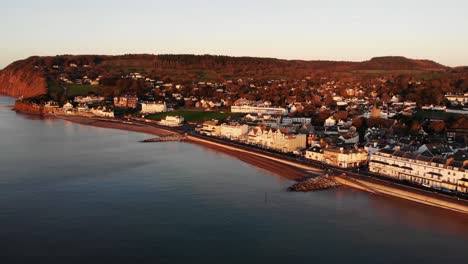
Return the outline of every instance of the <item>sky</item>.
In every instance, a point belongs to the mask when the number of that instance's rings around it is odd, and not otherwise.
[[[81,54],[118,54],[139,53],[162,54],[210,54],[236,56],[270,57],[286,59],[360,61],[379,56],[397,55],[412,58],[433,60],[448,66],[468,65],[468,0],[446,0],[442,1],[398,0],[326,0],[286,0],[282,1],[270,0],[215,0],[134,0],[130,1],[116,0],[60,0],[0,0],[0,69],[16,60],[35,55]]]

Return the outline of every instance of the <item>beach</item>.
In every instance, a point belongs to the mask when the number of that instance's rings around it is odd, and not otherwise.
[[[215,151],[227,154],[254,166],[291,180],[300,180],[308,176],[312,176],[309,170],[280,162],[251,153],[242,152],[224,147],[206,143],[207,142],[192,140],[187,140],[187,142],[193,143]],[[144,124],[135,122],[97,118],[77,116],[53,115],[57,118],[83,125],[105,128],[122,130],[141,133],[159,137],[166,136],[178,135],[179,133],[166,129],[153,126],[149,124]],[[161,143],[153,143],[157,145]]]
[[[149,125],[128,121],[113,120],[111,119],[97,118],[78,116],[54,115],[54,117],[79,124],[97,127],[122,130],[141,133],[160,137],[164,136],[168,136],[177,135],[178,133]]]

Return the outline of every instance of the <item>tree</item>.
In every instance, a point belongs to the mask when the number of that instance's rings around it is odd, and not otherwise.
[[[436,133],[443,133],[441,132],[445,131],[445,122],[443,121],[432,121],[431,123],[430,121],[429,128],[430,130]]]
[[[340,112],[336,112],[334,115],[335,120],[346,120],[348,116],[348,112],[344,111],[338,111]]]

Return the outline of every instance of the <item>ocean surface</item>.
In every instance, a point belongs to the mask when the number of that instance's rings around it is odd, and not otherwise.
[[[344,263],[468,263],[468,217],[462,215],[393,198],[378,196],[347,188],[310,193],[291,193],[284,191],[292,182],[227,155],[195,145],[177,142],[144,144],[137,141],[151,137],[137,133],[79,125],[66,121],[19,114],[10,110],[13,99],[0,96],[0,263]]]

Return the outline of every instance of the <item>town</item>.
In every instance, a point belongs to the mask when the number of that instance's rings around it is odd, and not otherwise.
[[[142,73],[134,72],[119,76],[105,77],[101,75],[91,78],[86,75],[72,78],[61,70],[61,66],[55,65],[51,68],[58,71],[58,82],[63,91],[59,93],[53,90],[48,98],[23,99],[47,114],[126,119],[134,118],[156,122],[160,125],[170,127],[184,127],[184,131],[277,153],[317,165],[377,175],[438,191],[463,195],[468,193],[468,119],[468,94],[445,93],[443,97],[416,99],[415,95],[410,93],[393,93],[391,87],[397,86],[397,81],[378,77],[366,81],[338,80],[324,76],[307,77],[300,80],[227,80],[221,83],[212,82],[178,83],[167,80],[156,80]],[[399,79],[398,83],[415,90],[429,84],[421,80]],[[105,92],[105,85],[115,85],[120,92]],[[72,63],[67,68],[89,67]]]

